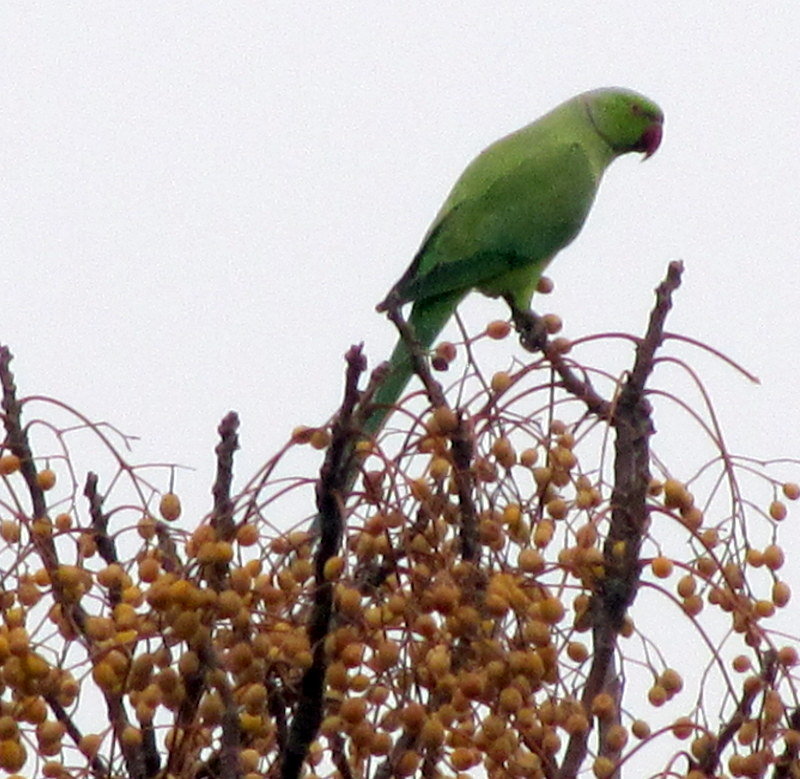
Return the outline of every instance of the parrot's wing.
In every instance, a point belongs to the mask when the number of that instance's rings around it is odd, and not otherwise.
[[[570,143],[548,148],[521,161],[481,190],[455,203],[446,213],[442,214],[409,267],[381,306],[385,308],[389,302],[402,303],[429,299],[447,293],[477,288],[494,291],[486,294],[514,293],[515,289],[504,289],[504,280],[507,276],[510,284],[517,285],[528,267],[533,281],[552,256],[576,235],[585,218],[597,187],[597,179],[586,153],[580,144]]]
[[[405,302],[425,300],[451,292],[464,291],[474,288],[490,280],[504,275],[509,272],[531,264],[531,259],[510,250],[501,250],[483,249],[469,256],[460,258],[457,263],[442,263],[434,266],[424,275],[410,278],[397,289],[399,302]]]
[[[442,255],[439,244],[447,240],[448,234],[456,232],[463,221],[463,213],[480,206],[477,201],[463,201],[440,219],[407,269],[383,301],[377,307],[379,311],[387,309],[392,302],[399,304],[428,299],[448,293],[469,290],[488,278],[493,278],[526,263],[528,259],[510,250],[496,250],[480,248],[470,254],[462,254],[456,259],[431,260],[432,255]]]

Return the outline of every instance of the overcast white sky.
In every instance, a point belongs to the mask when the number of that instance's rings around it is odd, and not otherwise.
[[[702,363],[733,448],[759,455],[800,453],[797,350],[800,291],[796,279],[800,212],[798,5],[721,2],[465,2],[225,3],[3,3],[0,7],[0,239],[1,341],[12,346],[21,393],[48,393],[143,438],[133,459],[177,461],[200,469],[179,479],[179,490],[205,510],[218,419],[230,408],[242,415],[242,447],[237,474],[242,481],[283,442],[294,424],[323,422],[335,408],[341,393],[342,354],[350,344],[364,339],[372,365],[386,357],[395,334],[373,306],[403,271],[456,175],[481,148],[581,90],[608,85],[629,86],[659,101],[667,116],[662,150],[643,166],[633,155],[612,166],[583,234],[549,270],[558,290],[542,305],[563,315],[569,337],[601,330],[641,332],[666,262],[681,257],[688,267],[669,328],[709,342],[742,362],[764,381],[758,389],[718,363]],[[498,302],[481,301],[465,306],[464,315],[474,328],[505,312]]]
[[[557,291],[540,305],[561,315],[571,338],[599,331],[643,332],[654,288],[671,259],[684,259],[687,271],[668,328],[708,342],[743,363],[764,382],[757,388],[717,361],[697,359],[733,449],[758,456],[800,455],[798,231],[800,204],[799,4],[636,0],[534,2],[225,2],[3,2],[0,9],[0,341],[12,347],[21,394],[49,394],[143,439],[131,459],[181,462],[198,470],[178,476],[189,527],[209,507],[216,425],[230,408],[242,415],[239,486],[284,442],[295,424],[324,422],[341,397],[342,353],[363,339],[372,365],[388,356],[395,333],[373,308],[404,269],[453,181],[477,151],[580,91],[607,85],[631,86],[659,102],[666,114],[664,145],[645,165],[631,155],[612,166],[583,234],[549,269]],[[480,300],[463,306],[463,316],[474,329],[506,313],[500,303]]]

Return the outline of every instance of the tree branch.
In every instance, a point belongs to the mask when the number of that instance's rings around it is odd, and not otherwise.
[[[651,418],[651,407],[645,396],[646,381],[653,369],[655,352],[663,341],[665,320],[672,304],[672,294],[679,287],[683,265],[677,261],[668,266],[667,278],[656,289],[656,301],[645,336],[638,344],[633,368],[623,386],[613,410],[611,423],[616,430],[611,522],[604,546],[604,575],[598,578],[591,606],[594,652],[591,666],[582,695],[582,705],[590,717],[593,699],[608,686],[615,676],[612,672],[617,636],[623,625],[627,609],[634,600],[638,587],[641,568],[639,556],[648,513],[646,502],[650,477],[649,466],[650,458],[649,439],[654,430]],[[576,776],[585,758],[590,729],[570,738],[559,776],[564,779]]]
[[[324,572],[326,562],[339,552],[345,519],[345,501],[353,479],[355,453],[353,443],[356,432],[352,423],[353,414],[359,400],[358,381],[367,365],[360,345],[351,347],[346,356],[347,366],[344,400],[332,428],[332,438],[317,482],[316,499],[320,521],[319,540],[315,555],[315,592],[307,628],[313,660],[301,679],[298,699],[281,764],[281,779],[297,779],[300,775],[311,743],[316,736],[323,717],[323,704],[324,682],[327,665],[324,640],[328,633],[333,613],[333,583],[326,580]]]

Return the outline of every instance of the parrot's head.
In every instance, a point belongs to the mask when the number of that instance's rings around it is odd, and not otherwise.
[[[633,91],[619,88],[604,88],[585,93],[581,97],[595,131],[611,148],[618,155],[633,152],[643,152],[646,158],[652,155],[660,145],[663,133],[663,112],[655,103],[642,95]]]

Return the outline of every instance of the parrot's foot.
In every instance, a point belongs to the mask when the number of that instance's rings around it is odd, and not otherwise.
[[[380,313],[390,311],[397,311],[402,305],[402,301],[397,293],[393,288],[385,299],[376,305],[376,311]]]
[[[522,346],[530,351],[543,351],[546,345],[548,333],[543,318],[532,311],[520,309],[512,305],[512,319],[519,335]]]

